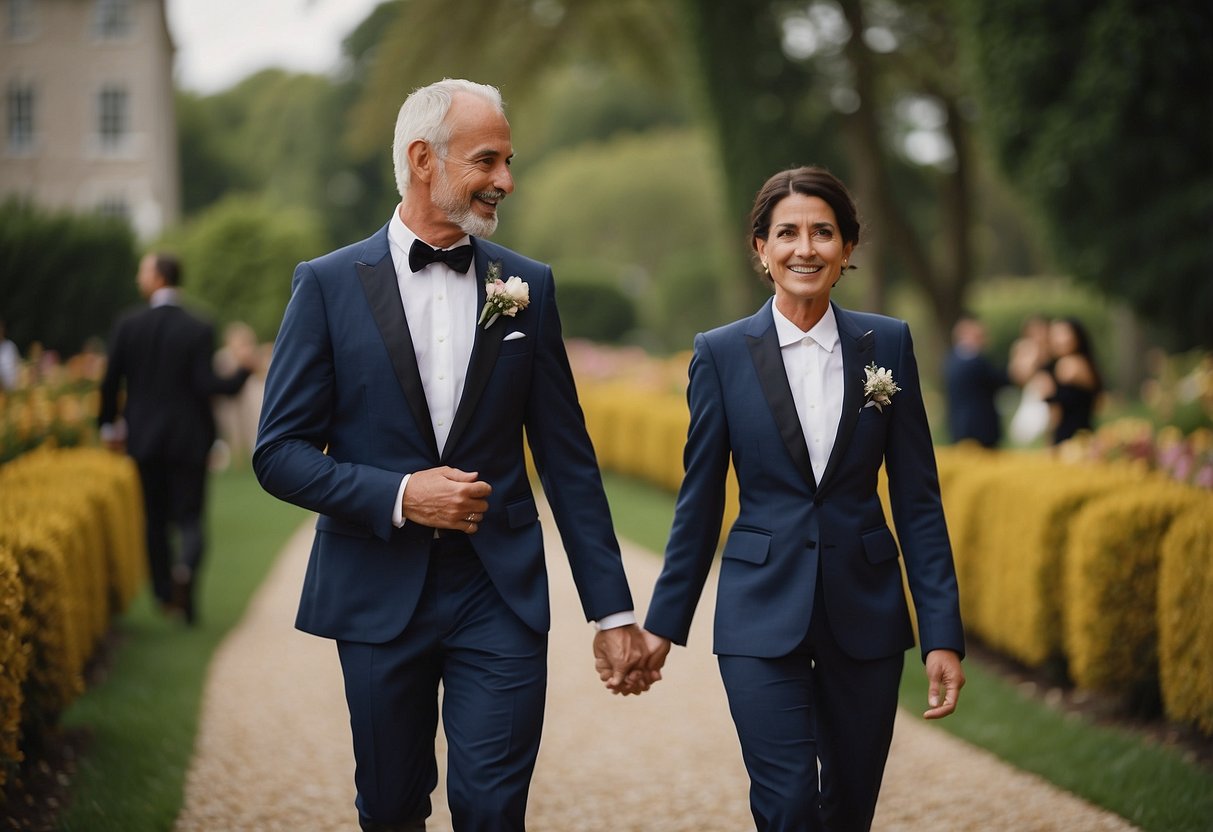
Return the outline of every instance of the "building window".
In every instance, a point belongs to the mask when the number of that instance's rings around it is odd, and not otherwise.
[[[22,152],[30,150],[33,146],[35,122],[34,117],[35,94],[32,84],[14,81],[9,83],[6,98],[8,148],[12,151]]]
[[[7,0],[6,4],[7,18],[7,34],[11,40],[22,40],[30,38],[34,34],[35,22],[35,0]]]
[[[130,218],[130,210],[126,200],[121,196],[111,195],[101,199],[97,204],[96,211],[103,217],[120,219],[129,222]]]
[[[94,15],[94,27],[96,35],[101,38],[106,39],[125,37],[131,32],[133,19],[130,0],[96,0]]]
[[[98,131],[101,147],[105,149],[113,149],[119,147],[125,140],[129,131],[129,97],[126,89],[116,86],[106,86],[100,92],[98,98]]]

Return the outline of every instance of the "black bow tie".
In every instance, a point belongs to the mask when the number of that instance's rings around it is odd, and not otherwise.
[[[416,272],[435,262],[444,262],[453,270],[458,273],[466,273],[473,258],[472,245],[465,245],[452,249],[444,249],[435,250],[420,240],[415,238],[409,252],[409,266],[412,272]]]

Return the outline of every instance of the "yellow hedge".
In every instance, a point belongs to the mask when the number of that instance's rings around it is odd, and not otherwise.
[[[47,532],[45,523],[41,517],[15,514],[0,506],[0,541],[14,553],[25,594],[24,617],[27,623],[29,662],[25,699],[22,712],[22,723],[42,727],[52,723],[58,715],[83,689],[83,661],[78,628],[78,604],[64,552],[56,547],[54,535]]]
[[[27,622],[24,616],[25,590],[20,578],[18,564],[10,547],[0,543],[0,793],[6,783],[9,770],[19,764],[23,757],[19,746],[23,700],[22,689],[28,672]]]
[[[5,740],[13,712],[19,713],[21,735],[34,736],[53,722],[83,689],[83,670],[114,614],[121,611],[144,583],[146,556],[138,473],[128,458],[97,449],[40,449],[0,466],[0,545],[13,569],[0,565],[0,582],[15,580],[16,590],[4,590],[0,619],[0,658],[4,658],[0,679],[0,755],[9,758]],[[17,644],[26,664],[24,669],[6,659]],[[11,682],[20,671],[25,682],[15,695]]]
[[[1213,516],[1208,505],[1199,505],[1177,517],[1163,540],[1159,576],[1159,658],[1160,682],[1165,712],[1170,719],[1195,723],[1206,733],[1213,734]]]
[[[1068,607],[1064,620],[1065,638],[1071,676],[1079,686],[1131,695],[1141,693],[1156,682],[1158,671],[1158,589],[1160,552],[1163,540],[1176,516],[1200,503],[1206,512],[1213,510],[1213,494],[1152,477],[1142,476],[1132,489],[1093,500],[1074,517],[1063,574],[1063,588]]]
[[[1136,693],[1157,682],[1160,620],[1190,628],[1205,627],[1213,611],[1209,593],[1192,595],[1205,585],[1189,576],[1177,582],[1187,593],[1160,588],[1158,573],[1162,541],[1173,518],[1195,503],[1213,510],[1213,494],[1174,483],[1135,464],[1085,461],[1043,452],[992,452],[973,445],[937,448],[941,492],[954,550],[963,617],[968,631],[984,643],[1024,663],[1036,666],[1059,658],[1068,661],[1073,680],[1082,686]],[[602,466],[675,491],[682,479],[681,459],[688,419],[684,397],[675,393],[641,388],[622,381],[581,384],[586,418]],[[1213,694],[1208,667],[1192,661],[1188,645],[1212,655],[1211,635],[1190,636],[1187,629],[1167,648],[1181,657],[1164,667],[1169,712],[1199,721]],[[723,534],[737,515],[738,497],[735,476],[729,474]],[[881,495],[887,507],[887,483],[881,478]],[[1194,570],[1202,567],[1183,560],[1183,569]]]
[[[961,526],[971,531],[964,543],[965,582],[961,593],[967,604],[966,625],[988,645],[1028,665],[1038,666],[1064,655],[1063,618],[1066,606],[1061,584],[1073,516],[1084,504],[1119,487],[1129,487],[1137,474],[1126,466],[1088,464],[1062,465],[1043,455],[1004,454],[993,478],[974,476],[985,489],[976,505],[980,514]]]

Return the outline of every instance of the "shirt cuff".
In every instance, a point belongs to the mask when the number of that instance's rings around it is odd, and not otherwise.
[[[99,426],[99,437],[103,442],[118,441],[124,441],[126,438],[126,425],[123,420],[119,420],[113,423],[106,423]]]
[[[403,527],[407,519],[403,516],[403,496],[407,485],[412,475],[407,473],[402,479],[397,494],[392,519],[393,525],[397,528]]]
[[[592,623],[598,631],[602,631],[635,624],[637,620],[634,611],[629,610],[615,613],[605,616],[601,619]]]

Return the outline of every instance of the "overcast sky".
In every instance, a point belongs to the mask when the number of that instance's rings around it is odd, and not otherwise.
[[[169,27],[176,46],[176,80],[180,87],[197,92],[212,93],[227,88],[260,69],[275,66],[303,72],[328,72],[337,65],[341,42],[380,0],[167,0]]]

